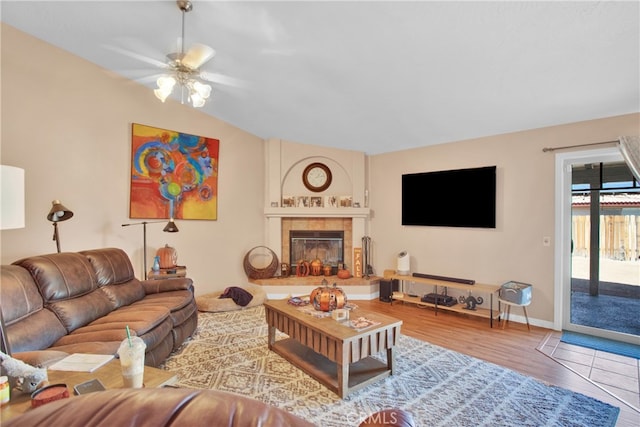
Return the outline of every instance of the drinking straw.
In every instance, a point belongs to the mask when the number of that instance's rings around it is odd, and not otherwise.
[[[127,337],[130,349],[131,347],[132,349],[132,343],[131,339],[130,330],[128,325],[126,325],[126,329]]]

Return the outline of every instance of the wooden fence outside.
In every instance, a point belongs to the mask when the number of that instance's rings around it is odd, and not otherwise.
[[[605,258],[619,260],[640,260],[640,216],[636,215],[600,215],[600,258]],[[588,256],[590,243],[590,215],[574,215],[572,218],[572,228],[573,250],[574,255],[579,255]]]

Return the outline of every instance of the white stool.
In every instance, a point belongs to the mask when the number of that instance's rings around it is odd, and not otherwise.
[[[505,305],[506,307],[502,321],[502,329],[504,329],[509,317],[511,309],[511,306],[519,306],[523,308],[524,313],[528,330],[530,331],[530,326],[527,313],[526,308],[530,303],[530,301],[525,304],[519,304],[509,301],[504,300],[499,298],[500,303]]]

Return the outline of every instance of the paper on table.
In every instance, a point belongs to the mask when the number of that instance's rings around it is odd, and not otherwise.
[[[359,331],[366,329],[373,326],[379,325],[381,322],[374,321],[370,319],[363,317],[359,317],[357,318],[349,321],[348,324],[350,327]]]
[[[86,372],[93,372],[114,358],[114,355],[90,354],[74,353],[48,367],[51,370],[69,371]]]

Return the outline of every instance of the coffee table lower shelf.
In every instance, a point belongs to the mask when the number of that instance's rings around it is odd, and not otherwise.
[[[390,375],[391,371],[386,363],[372,357],[368,357],[348,365],[348,376],[346,392],[342,394],[339,385],[338,364],[291,338],[286,338],[275,342],[270,349],[275,352],[343,398],[349,394]]]

